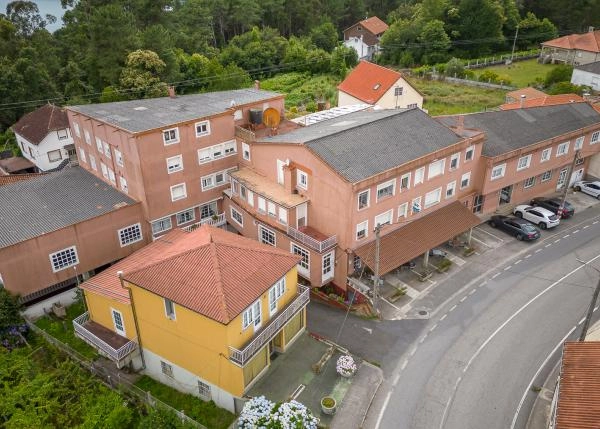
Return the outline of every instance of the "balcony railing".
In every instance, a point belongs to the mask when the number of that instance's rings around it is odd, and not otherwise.
[[[194,230],[205,224],[217,227],[224,225],[226,222],[225,213],[221,213],[213,217],[209,217],[204,219],[199,222],[181,228],[189,232]]]
[[[114,348],[106,342],[90,331],[84,326],[89,320],[89,312],[84,313],[73,320],[74,330],[78,336],[91,345],[99,349],[105,353],[114,361],[118,362],[130,354],[136,349],[138,345],[135,339],[128,342],[118,349]]]
[[[286,308],[275,316],[247,345],[240,350],[233,347],[229,347],[231,361],[243,366],[277,334],[283,326],[308,304],[309,300],[309,288],[298,284],[298,295]]]
[[[240,138],[246,141],[251,142],[255,141],[256,137],[255,133],[249,130],[239,126],[235,126],[235,136]]]
[[[304,244],[321,253],[333,247],[337,244],[337,237],[334,235],[322,241],[316,239],[288,225],[287,234],[296,240]]]

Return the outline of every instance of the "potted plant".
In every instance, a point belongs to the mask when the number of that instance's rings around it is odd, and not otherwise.
[[[294,400],[283,402],[275,403],[262,396],[251,398],[245,405],[238,419],[237,429],[253,429],[259,427],[274,429],[296,428],[317,429],[319,421],[306,406]]]
[[[352,356],[348,354],[339,357],[336,364],[336,370],[341,376],[349,378],[353,376],[357,369],[357,366]]]
[[[321,399],[321,408],[323,413],[329,415],[333,415],[336,411],[336,401],[333,397],[329,396],[326,396]]]

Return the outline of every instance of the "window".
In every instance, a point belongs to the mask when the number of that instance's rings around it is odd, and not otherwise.
[[[113,309],[111,309],[112,319],[113,319],[113,323],[115,330],[116,333],[122,336],[126,336],[124,325],[122,314],[122,313],[117,310]]]
[[[542,151],[541,158],[540,162],[544,162],[548,161],[551,157],[552,148],[547,148]]]
[[[201,177],[201,186],[203,192],[212,188],[226,184],[229,180],[228,172],[235,171],[235,167],[231,169],[225,170],[214,173],[213,174]],[[238,184],[235,181],[232,186],[232,192],[237,193],[235,186]]]
[[[185,182],[180,184],[176,185],[170,187],[171,197],[172,201],[176,201],[187,197],[186,186]]]
[[[568,153],[569,146],[569,142],[565,142],[558,145],[557,150],[556,157],[564,155]]]
[[[230,207],[231,217],[235,222],[241,226],[243,226],[243,218],[242,214],[232,207]]]
[[[457,169],[459,167],[460,153],[454,153],[450,158],[450,171]]]
[[[322,281],[323,283],[330,279],[334,277],[334,251],[324,255],[322,259]]]
[[[236,109],[234,113],[234,120],[242,120],[243,118],[243,111],[239,109]]]
[[[464,173],[461,177],[461,181],[460,188],[463,189],[467,188],[470,184],[470,180],[471,172],[466,172],[468,173]]]
[[[215,186],[214,182],[214,178],[211,174],[211,176],[206,176],[202,178],[201,179],[201,187],[203,191],[209,189],[213,188]]]
[[[176,318],[175,308],[174,303],[170,299],[164,298],[164,304],[166,317],[171,320],[175,320]]]
[[[517,167],[517,171],[519,171],[527,168],[530,166],[531,158],[531,154],[524,156],[519,158]]]
[[[208,162],[214,160],[233,155],[237,152],[237,144],[235,140],[230,140],[230,141],[204,148],[198,150],[198,159],[200,164]]]
[[[66,129],[60,129],[62,130],[57,130],[58,139],[61,140],[67,139],[68,137],[68,133]]]
[[[116,185],[116,177],[114,171],[110,168],[108,168],[108,174],[110,182]]]
[[[243,142],[242,145],[242,151],[243,159],[249,161],[251,160],[250,147],[248,144]]]
[[[414,184],[415,186],[419,184],[423,183],[424,179],[425,171],[425,167],[421,167],[415,171],[414,180]]]
[[[361,192],[358,194],[358,210],[369,207],[370,194],[370,190],[366,190]]]
[[[506,167],[505,163],[494,167],[493,168],[491,172],[491,180],[495,180],[504,176]]]
[[[126,179],[122,176],[119,177],[120,181],[120,185],[122,190],[126,193],[128,193],[128,187]]]
[[[412,103],[407,105],[407,109],[410,109],[415,108],[419,105],[416,103]]]
[[[411,172],[406,174],[402,175],[400,179],[400,190],[403,191],[401,190],[409,189],[410,185]]]
[[[73,124],[74,126],[75,134],[77,137],[81,137],[80,132],[80,128],[78,124],[79,123],[75,123]]]
[[[428,208],[440,202],[441,198],[441,191],[442,191],[441,187],[427,193],[425,196],[425,200],[424,202],[425,208]]]
[[[104,178],[107,179],[108,179],[108,170],[106,166],[102,161],[101,163],[101,170]]]
[[[418,214],[421,210],[421,198],[420,196],[415,198],[412,201],[411,211],[413,215],[416,214]]]
[[[95,137],[96,145],[98,151],[101,155],[103,152],[103,145],[101,139],[97,137]]]
[[[86,156],[84,149],[80,147],[79,150],[80,158],[82,162],[87,163]]]
[[[258,228],[259,230],[259,241],[265,244],[267,244],[275,247],[276,245],[276,236],[274,232],[268,229],[261,225],[260,224]]]
[[[390,224],[392,223],[393,211],[394,210],[390,210],[386,212],[376,216],[375,219],[375,226]]]
[[[594,144],[599,142],[600,140],[600,131],[597,131],[593,133],[591,137],[590,144]]]
[[[92,169],[96,171],[97,171],[97,166],[95,157],[91,154],[90,153],[89,158],[90,164]]]
[[[54,151],[50,151],[47,153],[49,162],[57,162],[61,160],[62,160],[62,154],[60,150],[52,150]]]
[[[278,213],[279,215],[278,219],[281,224],[287,225],[287,210],[282,207],[279,207]]]
[[[368,235],[368,220],[357,224],[356,229],[356,240],[360,240],[367,237]]]
[[[576,139],[574,147],[574,150],[578,150],[582,149],[584,141],[584,137],[580,137]]]
[[[306,190],[308,187],[308,174],[300,170],[297,170],[297,186],[301,188]]]
[[[450,197],[454,196],[455,192],[456,185],[456,181],[455,181],[448,183],[448,184],[446,188],[446,198],[450,198]]]
[[[394,95],[397,96],[402,96],[403,94],[403,87],[395,87],[394,90]]]
[[[408,202],[405,202],[398,207],[398,219],[407,217],[408,206]]]
[[[386,182],[378,185],[377,188],[377,202],[381,199],[386,197],[393,196],[395,192],[395,179]]]
[[[258,199],[258,211],[264,213],[266,213],[266,203],[265,199],[259,196]]]
[[[432,162],[429,166],[428,175],[428,179],[438,176],[444,173],[445,163],[445,159],[444,159]]]
[[[299,273],[307,277],[309,276],[310,272],[310,253],[305,249],[299,246],[292,242],[291,245],[291,253],[299,256],[302,258],[297,265]]]
[[[359,271],[362,266],[362,262],[359,256],[355,255],[353,257],[353,267],[355,271]]]
[[[195,213],[193,208],[191,208],[176,214],[176,219],[177,225],[179,225],[190,222],[194,220],[195,220]]]
[[[35,159],[36,158],[33,152],[31,147],[28,147],[29,155],[30,153],[31,158]]]
[[[541,182],[545,182],[551,179],[552,175],[552,171],[550,170],[548,170],[543,173],[541,177]]]
[[[129,245],[142,240],[144,238],[142,237],[141,224],[137,223],[121,229],[117,230],[121,248],[122,247]]]
[[[65,249],[56,252],[49,255],[53,270],[53,272],[57,272],[62,270],[71,266],[77,265],[79,263],[76,248],[74,245]]]
[[[253,207],[254,205],[254,193],[252,191],[248,190],[247,191],[247,200],[249,205]]]
[[[198,387],[199,395],[202,399],[207,400],[211,400],[211,386],[199,380],[198,381]]]
[[[575,162],[575,166],[578,166],[584,164],[585,160],[585,158],[579,157],[578,157]]]
[[[183,170],[183,166],[182,155],[176,155],[178,156],[171,157],[166,159],[168,174]]]
[[[205,136],[210,134],[210,125],[209,121],[203,121],[195,124],[195,128],[196,136],[197,137]]]
[[[268,211],[268,215],[274,217],[276,216],[276,206],[273,202],[269,201],[267,203]]]
[[[275,285],[270,288],[269,293],[269,307],[270,315],[276,313],[277,309],[277,301],[284,295],[285,291],[285,277],[278,281]]]
[[[524,182],[524,188],[529,188],[535,185],[535,176],[533,177],[527,178]]]
[[[84,134],[85,140],[88,145],[91,145],[91,140],[89,132],[86,130],[84,130]]]
[[[163,130],[163,139],[164,145],[168,145],[178,143],[179,141],[179,135],[178,128],[175,128],[171,129]]]
[[[107,158],[111,159],[111,151],[109,143],[103,142],[104,153]]]
[[[242,319],[243,329],[247,328],[253,324],[255,329],[259,327],[261,323],[261,314],[260,299],[254,303],[247,309],[244,311]]]
[[[122,154],[118,149],[114,148],[114,154],[117,165],[118,165],[121,167],[125,166],[124,165],[123,158]]]
[[[471,146],[467,148],[465,152],[465,161],[469,161],[473,159],[474,153],[474,146]]]
[[[171,218],[170,217],[166,217],[153,222],[152,223],[152,230],[153,234],[157,234],[164,231],[168,230],[172,228]]]
[[[173,370],[172,366],[163,361],[161,361],[161,370],[163,374],[171,378],[173,378]]]
[[[205,204],[200,207],[200,219],[205,219],[212,216],[217,214],[217,203],[218,202],[215,201]]]

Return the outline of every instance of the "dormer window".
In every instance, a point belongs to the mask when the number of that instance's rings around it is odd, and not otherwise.
[[[378,90],[381,86],[382,85],[378,83],[373,86],[373,90]]]

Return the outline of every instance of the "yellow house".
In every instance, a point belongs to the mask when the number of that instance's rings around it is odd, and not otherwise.
[[[242,396],[268,368],[272,353],[283,353],[305,328],[305,309],[309,299],[309,289],[297,284],[297,257],[285,251],[215,228],[204,226],[194,231],[174,230],[81,285],[89,311],[74,321],[76,333],[121,366],[129,364],[164,383],[207,400],[212,399],[221,407],[235,411],[235,398]]]

